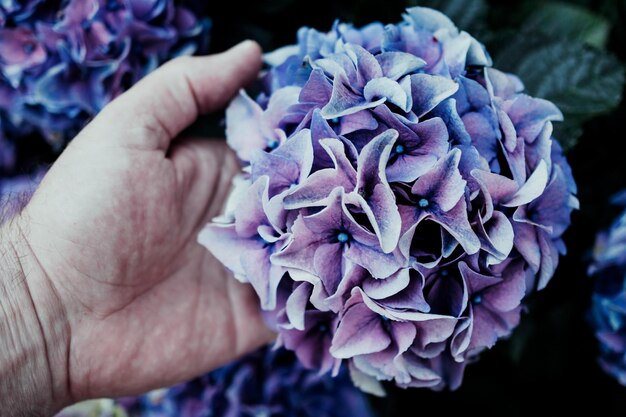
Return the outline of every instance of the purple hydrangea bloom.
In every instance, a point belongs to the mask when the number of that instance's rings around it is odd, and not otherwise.
[[[447,17],[429,8],[410,8],[400,24],[384,26],[375,24],[359,29],[337,23],[328,34],[305,28],[298,33],[299,44],[269,54],[262,95],[253,100],[243,90],[227,109],[227,140],[245,165],[224,215],[207,226],[198,239],[242,281],[253,284],[270,323],[279,333],[278,343],[294,351],[305,366],[335,373],[345,361],[357,386],[380,394],[379,381],[392,381],[402,387],[458,388],[466,364],[499,339],[508,336],[520,320],[521,302],[529,293],[546,287],[565,248],[561,237],[569,225],[571,212],[578,206],[572,174],[557,142],[552,139],[552,122],[562,120],[561,112],[550,102],[525,95],[520,79],[490,67],[491,61],[483,46],[468,34],[457,29]]]
[[[373,415],[365,396],[350,384],[348,376],[342,373],[339,378],[334,379],[305,369],[301,366],[293,354],[283,349],[276,351],[265,348],[242,359],[199,378],[172,388],[154,391],[141,397],[121,399],[117,403],[123,406],[131,417],[196,417],[207,416],[224,417],[228,416],[249,417],[257,416],[288,417],[294,416],[307,417],[328,417],[351,416],[368,417]]]
[[[590,318],[600,345],[600,353],[599,362],[604,371],[626,386],[626,211],[624,211],[607,232],[600,233],[597,239],[594,254],[594,262],[590,267],[589,273],[596,279],[592,302]],[[621,204],[626,205],[626,191],[616,200]]]
[[[57,149],[74,136],[86,122],[110,101],[166,60],[178,55],[191,54],[206,44],[208,21],[200,20],[178,1],[172,0],[70,0],[59,2],[5,0],[0,3],[0,128],[4,133],[4,140],[18,141],[22,137],[33,133],[42,135]],[[3,145],[0,171],[6,171],[10,164],[6,161]]]

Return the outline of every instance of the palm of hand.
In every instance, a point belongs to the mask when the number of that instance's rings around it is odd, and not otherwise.
[[[32,250],[64,306],[71,334],[67,366],[71,397],[75,399],[136,393],[182,380],[214,367],[268,340],[253,294],[248,287],[235,282],[209,253],[195,241],[202,225],[220,212],[238,163],[223,143],[208,141],[176,141],[169,147],[168,142],[186,123],[176,119],[172,128],[157,109],[146,124],[139,120],[137,129],[114,117],[115,109],[104,113],[80,134],[52,168],[23,215],[29,222],[27,233]],[[233,92],[251,76],[241,75],[231,83]],[[215,104],[206,105],[195,103],[200,111]],[[187,115],[171,114],[172,118],[187,119]]]

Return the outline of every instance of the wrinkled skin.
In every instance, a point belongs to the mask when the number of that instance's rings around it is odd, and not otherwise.
[[[251,288],[232,280],[216,259],[195,241],[199,229],[221,210],[238,165],[234,156],[222,142],[174,138],[200,114],[220,108],[237,90],[255,78],[261,62],[259,46],[249,41],[223,54],[207,57],[178,59],[164,66],[114,101],[82,132],[55,163],[21,216],[8,226],[24,269],[28,285],[42,330],[48,362],[51,390],[55,408],[86,398],[132,394],[179,382],[207,371],[272,339],[262,322]]]

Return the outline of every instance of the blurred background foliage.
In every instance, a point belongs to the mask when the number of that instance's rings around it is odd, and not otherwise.
[[[387,399],[372,399],[381,416],[401,415],[401,410],[410,410],[416,414],[433,410],[439,413],[478,413],[483,416],[521,416],[532,412],[560,415],[589,408],[604,416],[624,415],[626,408],[626,389],[602,373],[595,361],[597,345],[586,320],[586,311],[590,302],[591,281],[585,274],[596,232],[608,226],[620,209],[609,205],[610,196],[626,186],[626,157],[624,153],[626,106],[622,103],[626,56],[626,0],[592,0],[550,1],[520,0],[503,2],[480,0],[345,0],[317,0],[313,2],[290,0],[240,0],[208,5],[205,11],[213,20],[212,51],[220,51],[246,38],[256,39],[266,51],[295,42],[297,28],[307,26],[328,31],[336,18],[360,26],[377,20],[386,23],[397,22],[405,7],[418,5],[434,7],[448,14],[460,28],[468,31],[488,46],[496,67],[517,74],[525,83],[528,93],[554,101],[564,113],[566,120],[555,128],[555,135],[566,149],[578,183],[582,209],[574,215],[574,222],[567,235],[569,254],[564,258],[551,285],[528,302],[528,314],[513,336],[482,356],[481,360],[468,368],[463,387],[455,392],[435,393],[423,390],[401,390],[390,387]],[[219,115],[210,119],[211,125],[220,119]]]

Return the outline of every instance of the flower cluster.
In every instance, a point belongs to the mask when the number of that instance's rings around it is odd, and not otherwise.
[[[339,23],[327,34],[303,27],[298,33],[299,45],[286,47],[266,56],[270,67],[263,79],[264,92],[254,100],[242,91],[227,110],[227,141],[245,164],[224,214],[206,227],[198,239],[241,280],[252,284],[279,335],[279,343],[294,351],[305,366],[335,372],[345,360],[355,383],[366,391],[381,393],[380,380],[392,381],[402,387],[458,388],[467,362],[510,332],[519,323],[522,298],[549,283],[565,247],[561,238],[578,203],[571,171],[557,142],[552,139],[552,122],[562,120],[561,112],[550,102],[525,95],[519,78],[490,68],[491,60],[482,45],[440,13],[426,8],[410,8],[400,24],[384,26],[377,23],[359,29]]]
[[[591,266],[589,272],[596,280],[592,303],[590,318],[596,332],[596,336],[600,343],[600,364],[607,373],[617,379],[621,384],[626,386],[626,211],[624,211],[607,232],[599,234],[594,252],[594,262]],[[626,191],[617,198],[618,203],[626,205]]]
[[[26,0],[8,0],[0,2],[0,171],[10,171],[13,162],[12,148],[4,143],[32,134],[43,135],[53,147],[60,149],[67,140],[73,137],[82,126],[106,104],[164,61],[178,55],[192,53],[206,42],[209,22],[198,20],[194,14],[174,0],[66,0],[62,1]]]
[[[230,416],[277,416],[328,417],[351,416],[368,417],[373,415],[364,395],[351,385],[347,376],[343,375],[336,379],[314,373],[303,368],[292,353],[285,350],[274,351],[265,348],[240,360],[204,376],[172,388],[154,391],[141,397],[124,399],[118,401],[132,417],[165,417]]]

